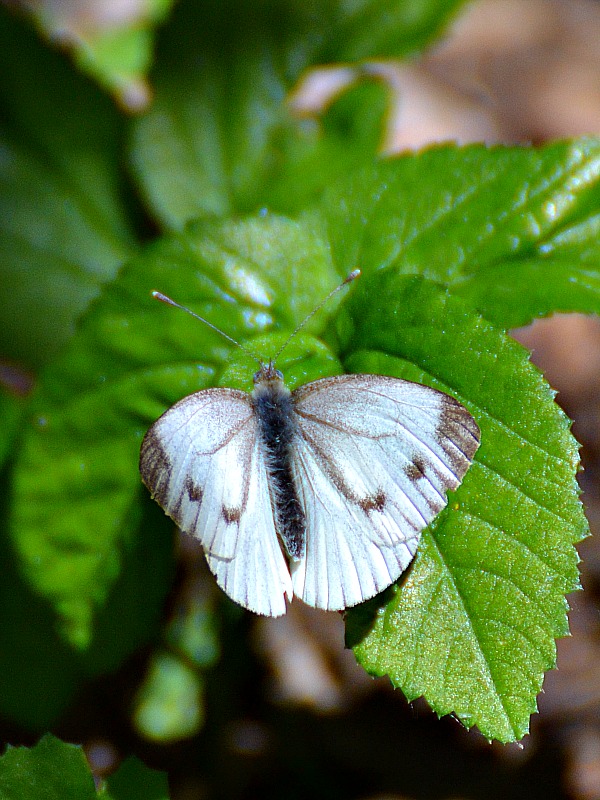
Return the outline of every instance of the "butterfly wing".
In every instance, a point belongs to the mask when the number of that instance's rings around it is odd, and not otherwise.
[[[378,375],[347,375],[315,381],[296,390],[293,394],[298,432],[293,458],[294,478],[306,516],[306,556],[292,567],[293,592],[309,605],[336,611],[363,601],[386,588],[398,578],[413,558],[421,532],[447,503],[446,491],[457,488],[467,470],[479,443],[479,429],[468,411],[452,397],[420,384]]]
[[[272,616],[285,614],[285,597],[292,597],[291,578],[276,532],[269,492],[266,465],[259,441],[256,420],[248,394],[230,389],[208,389],[186,397],[163,414],[148,431],[142,443],[140,462],[142,478],[156,500],[183,531],[196,537],[202,543],[209,566],[221,587],[233,600],[256,613]]]

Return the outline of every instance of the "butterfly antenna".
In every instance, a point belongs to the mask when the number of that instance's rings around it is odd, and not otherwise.
[[[291,340],[330,299],[347,285],[348,285],[361,275],[361,269],[356,269],[348,274],[344,281],[334,288],[296,327],[271,360],[271,363],[275,363],[283,351],[287,346]]]
[[[254,360],[261,366],[263,362],[256,355],[239,342],[233,338],[209,321],[191,310],[158,291],[152,291],[152,296],[156,299],[166,304],[173,306],[182,310],[199,320],[233,344],[240,348],[243,352]]]

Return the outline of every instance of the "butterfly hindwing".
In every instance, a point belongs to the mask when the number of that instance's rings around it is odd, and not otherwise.
[[[291,597],[291,577],[275,530],[264,457],[258,440],[257,425],[249,394],[229,389],[208,389],[184,398],[162,415],[146,434],[141,450],[140,471],[153,496],[183,531],[197,537],[203,546],[208,563],[220,586],[233,600],[257,613],[276,616],[286,613],[285,596]]]
[[[374,375],[346,375],[313,382],[293,392],[298,434],[292,458],[296,481],[306,516],[306,555],[302,562],[292,566],[293,592],[310,605],[337,610],[368,599],[394,582],[408,565],[415,553],[420,533],[447,503],[446,491],[458,487],[479,444],[479,429],[465,408],[449,396],[425,386],[393,378]]]

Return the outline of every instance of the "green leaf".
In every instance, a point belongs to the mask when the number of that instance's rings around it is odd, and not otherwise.
[[[304,70],[323,61],[411,53],[438,30],[458,3],[445,0],[434,2],[365,2],[349,5],[336,2],[262,2],[250,4],[232,1],[215,4],[183,3],[175,12],[157,54],[156,99],[150,111],[134,125],[130,160],[143,196],[163,226],[179,228],[194,217],[252,212],[262,207],[287,213],[301,209],[310,199],[318,197],[329,183],[372,158],[378,148],[387,95],[381,86],[359,87],[332,109],[321,125],[314,120],[295,120],[284,100]]]
[[[166,773],[153,770],[134,757],[130,757],[122,763],[117,771],[106,780],[104,792],[100,792],[99,797],[103,800],[168,800],[169,796],[168,780]]]
[[[166,15],[173,0],[145,0],[130,14],[112,18],[107,8],[90,8],[87,15],[82,15],[77,9],[44,4],[31,6],[28,10],[33,21],[50,43],[57,41],[71,50],[77,65],[110,91],[129,110],[138,110],[149,99],[150,89],[145,83],[145,76],[151,62],[154,38],[153,31],[156,26]]]
[[[25,400],[17,394],[9,391],[8,392],[3,386],[0,390],[0,418],[2,421],[2,425],[0,429],[0,467],[2,467],[9,454],[25,409]],[[0,365],[0,373],[5,372],[8,367]]]
[[[76,30],[73,44],[75,61],[80,68],[94,78],[109,91],[114,94],[117,101],[129,111],[140,111],[151,99],[151,88],[147,85],[146,76],[152,62],[154,45],[154,35],[156,27],[167,15],[174,0],[146,0],[143,8],[140,4],[135,18],[126,17],[116,24],[88,28],[83,31]],[[64,19],[50,20],[46,17],[44,22],[51,38],[54,23],[64,26]]]
[[[324,39],[318,57],[320,62],[382,58],[396,58],[413,54],[421,50],[439,34],[465,2],[459,0],[376,0],[361,0],[352,3],[336,2],[320,3],[335,15],[331,25],[322,29]]]
[[[56,353],[72,333],[74,320],[98,291],[100,284],[112,277],[123,258],[133,251],[133,241],[121,202],[118,147],[120,126],[115,110],[92,86],[73,73],[59,56],[45,49],[33,34],[0,8],[0,105],[2,121],[0,128],[0,260],[4,266],[0,286],[0,351],[31,366],[40,366]]]
[[[97,794],[93,777],[81,747],[63,742],[47,733],[33,748],[10,746],[0,759],[0,797],[4,800],[97,800],[169,800],[168,782],[166,774],[149,768],[133,756],[123,762],[117,771],[107,779],[104,787]]]
[[[521,147],[445,146],[375,164],[331,188],[322,206],[336,262],[348,271],[358,265],[366,270],[388,266],[404,274],[418,274],[443,283],[474,305],[484,316],[504,327],[522,326],[536,317],[559,311],[600,312],[599,262],[600,139],[584,139],[551,144],[539,149]]]
[[[423,695],[438,715],[453,713],[467,726],[477,725],[484,736],[506,742],[524,736],[546,670],[555,666],[555,638],[568,634],[565,594],[578,588],[577,555],[572,545],[588,533],[575,478],[579,454],[566,417],[553,401],[553,394],[520,345],[480,318],[440,286],[417,277],[402,277],[389,268],[367,281],[365,294],[355,294],[350,304],[345,366],[350,371],[389,374],[433,385],[454,394],[470,409],[481,429],[481,446],[471,469],[445,509],[423,535],[417,558],[398,590],[348,613],[347,635],[360,663],[372,674],[385,675],[411,699]]]
[[[62,742],[48,733],[31,749],[24,747],[10,747],[0,759],[0,797],[4,800],[93,800],[97,797],[94,782],[81,747]]]
[[[183,234],[157,243],[129,265],[93,308],[66,353],[42,377],[15,467],[10,528],[25,578],[56,612],[65,642],[85,653],[90,672],[112,668],[150,635],[171,576],[171,540],[151,518],[163,516],[155,504],[144,504],[146,518],[140,523],[141,482],[138,471],[139,447],[146,428],[171,404],[184,395],[216,383],[229,358],[231,347],[210,329],[154,301],[149,294],[156,287],[190,305],[239,340],[277,325],[290,332],[338,280],[326,247],[311,226],[272,216],[237,223],[197,226]],[[288,362],[296,360],[291,374],[302,383],[319,369],[340,370],[339,364],[325,347],[300,337],[286,353]],[[239,383],[249,389],[256,364],[237,352]],[[257,339],[251,347],[265,356],[265,341]],[[227,381],[236,381],[230,363]]]

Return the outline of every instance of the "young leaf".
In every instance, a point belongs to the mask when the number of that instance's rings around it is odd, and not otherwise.
[[[164,744],[192,737],[200,730],[204,722],[204,708],[203,683],[201,674],[181,658],[161,649],[154,654],[143,683],[136,696],[132,713],[133,723],[139,732],[145,739]]]
[[[437,284],[414,277],[401,277],[389,268],[367,281],[367,295],[352,297],[346,364],[348,370],[383,373],[431,384],[455,395],[470,409],[481,429],[481,446],[468,473],[447,507],[423,536],[416,560],[395,593],[348,613],[348,639],[362,665],[373,674],[385,675],[411,699],[423,695],[438,714],[454,713],[467,726],[477,725],[484,736],[506,742],[523,737],[546,671],[555,665],[555,638],[568,634],[565,594],[578,588],[577,556],[573,544],[586,535],[587,526],[579,500],[575,475],[578,465],[577,445],[569,431],[569,421],[553,401],[553,394],[521,346],[481,319]]]

